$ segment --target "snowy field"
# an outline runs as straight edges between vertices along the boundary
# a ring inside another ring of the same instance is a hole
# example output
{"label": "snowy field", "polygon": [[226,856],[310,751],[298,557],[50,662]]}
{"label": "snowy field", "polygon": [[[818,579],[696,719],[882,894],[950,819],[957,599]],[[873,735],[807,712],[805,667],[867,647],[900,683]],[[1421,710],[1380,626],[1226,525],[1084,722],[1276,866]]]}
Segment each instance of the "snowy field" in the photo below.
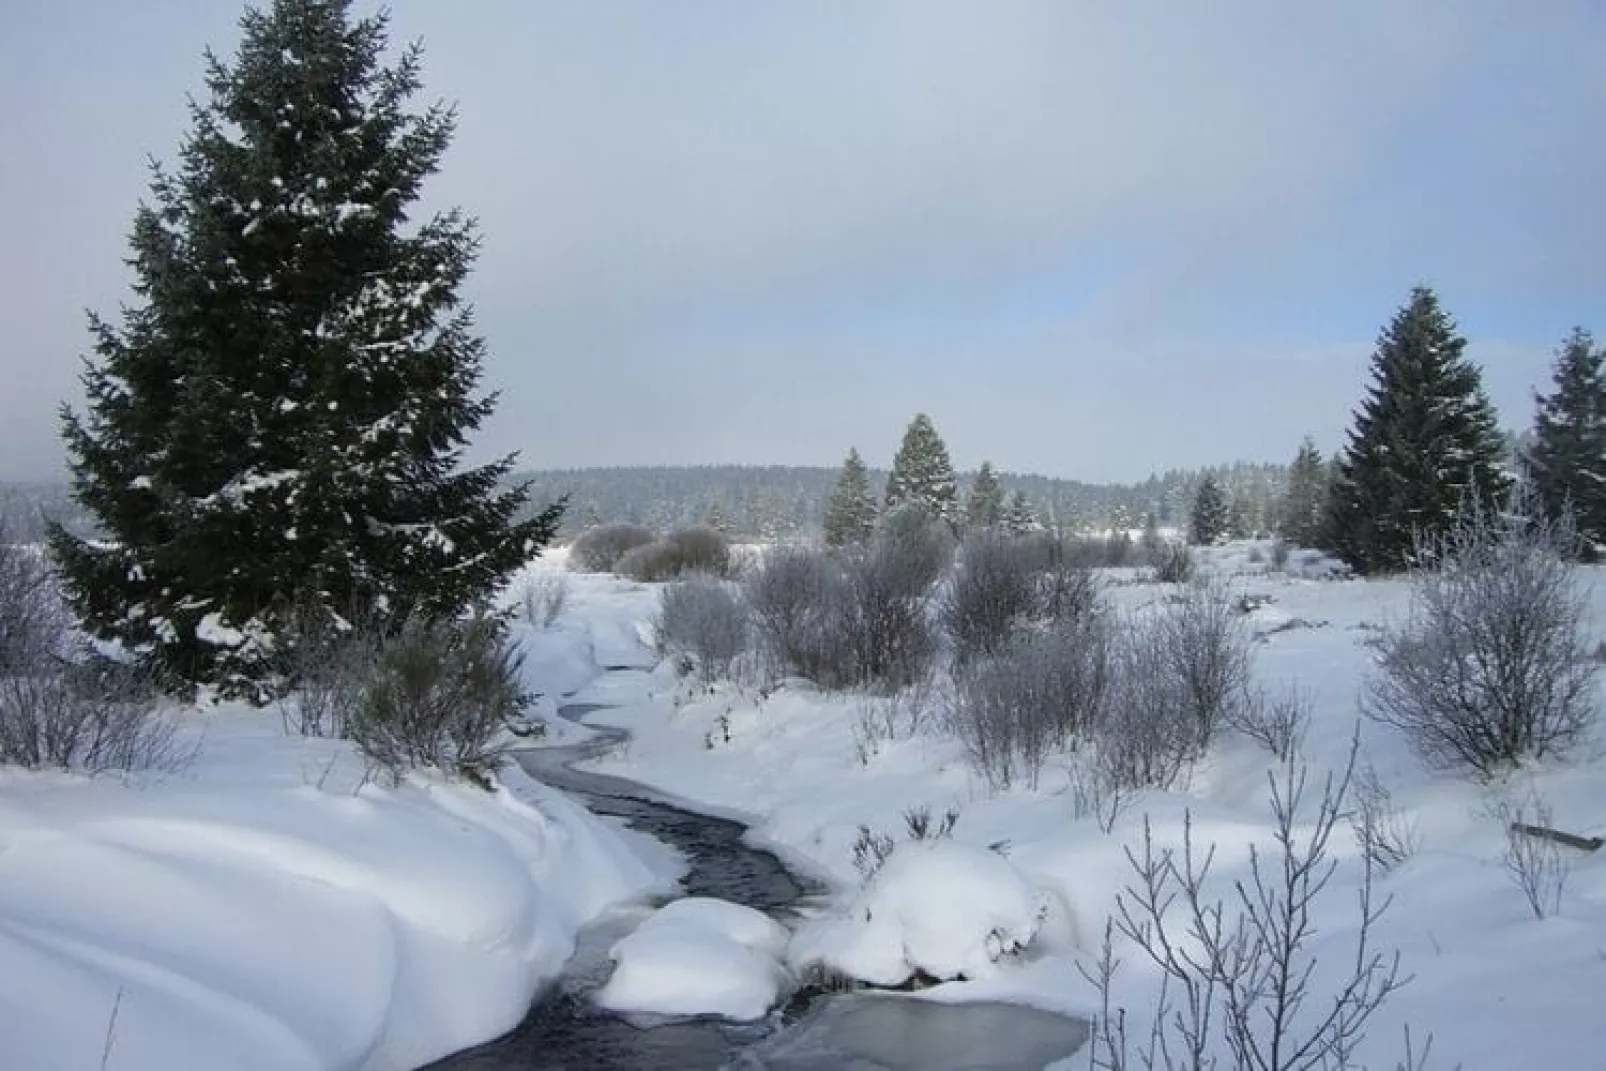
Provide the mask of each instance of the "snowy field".
{"label": "snowy field", "polygon": [[[660,666],[652,684],[589,720],[630,729],[634,739],[595,768],[652,784],[667,795],[752,822],[755,840],[834,885],[838,905],[795,935],[789,954],[794,969],[822,963],[885,984],[922,972],[971,978],[922,991],[922,998],[950,1001],[1002,999],[1084,1016],[1096,1010],[1096,995],[1076,967],[1091,969],[1117,896],[1134,879],[1124,848],[1140,848],[1145,819],[1159,848],[1180,847],[1185,814],[1200,851],[1214,845],[1213,888],[1222,895],[1248,874],[1250,846],[1272,847],[1267,776],[1279,767],[1260,746],[1227,732],[1181,791],[1143,795],[1127,803],[1108,834],[1078,800],[1070,771],[1050,766],[1037,789],[994,793],[967,769],[959,745],[934,730],[866,745],[862,728],[874,701],[824,693],[794,681],[767,695],[729,685],[695,689]],[[1427,773],[1392,729],[1358,719],[1357,701],[1373,655],[1365,639],[1405,610],[1407,590],[1401,581],[1315,581],[1266,573],[1239,547],[1217,553],[1211,564],[1243,591],[1271,598],[1247,620],[1257,634],[1255,675],[1271,687],[1297,681],[1311,696],[1315,713],[1302,751],[1312,779],[1304,819],[1313,817],[1323,775],[1344,766],[1355,733],[1360,733],[1360,757],[1390,794],[1413,853],[1376,882],[1376,897],[1392,899],[1372,937],[1378,950],[1398,950],[1405,984],[1375,1015],[1357,1059],[1362,1067],[1395,1068],[1409,1025],[1418,1051],[1432,1033],[1432,1066],[1501,1069],[1594,1067],[1606,1045],[1599,995],[1606,991],[1606,853],[1563,852],[1569,870],[1558,913],[1538,921],[1502,861],[1508,840],[1498,801],[1537,794],[1551,805],[1553,825],[1584,836],[1606,833],[1606,763],[1598,737],[1573,757],[1484,787],[1456,775]],[[1349,825],[1340,821],[1329,845],[1339,869],[1313,909],[1316,990],[1349,968],[1357,919],[1358,853]],[[854,867],[852,847],[862,824],[902,842],[905,810],[960,811],[951,842],[901,846],[867,885]],[[609,578],[573,577],[576,612],[651,619],[658,589]],[[1118,939],[1115,998],[1137,1012],[1152,1003],[1158,974]],[[1606,584],[1590,569],[1592,631],[1606,637]],[[1112,587],[1112,599],[1128,606],[1163,597],[1163,587],[1133,584]]]}
{"label": "snowy field", "polygon": [[[226,707],[182,715],[198,757],[181,773],[121,779],[0,771],[0,1065],[23,1068],[406,1068],[500,1033],[520,1020],[534,992],[561,969],[579,929],[617,904],[641,904],[673,877],[664,853],[510,769],[495,794],[416,777],[394,790],[371,784],[344,743],[284,736],[277,713]],[[1107,831],[1078,797],[1069,761],[1052,763],[1037,788],[994,792],[967,769],[960,747],[935,727],[871,742],[863,731],[882,701],[822,693],[793,680],[772,691],[679,681],[669,667],[609,676],[606,667],[646,666],[659,588],[605,576],[570,576],[568,606],[550,629],[520,628],[553,744],[587,735],[554,715],[559,695],[615,705],[588,720],[634,734],[594,767],[650,784],[667,797],[753,823],[753,839],[833,888],[831,903],[788,935],[761,916],[713,901],[684,901],[649,915],[614,947],[615,974],[598,999],[623,1011],[755,1018],[821,966],[885,984],[963,974],[905,999],[1012,1002],[1083,1017],[1095,1012],[1098,997],[1078,969],[1092,969],[1115,898],[1134,879],[1124,850],[1140,846],[1146,820],[1159,847],[1179,847],[1186,814],[1199,847],[1215,846],[1214,879],[1221,890],[1247,875],[1250,846],[1270,847],[1266,776],[1279,767],[1253,742],[1226,733],[1182,790],[1132,798]],[[1573,853],[1558,913],[1538,921],[1501,862],[1508,838],[1494,810],[1501,798],[1536,792],[1551,804],[1554,825],[1580,835],[1606,834],[1606,750],[1595,740],[1574,757],[1489,786],[1424,770],[1391,729],[1357,720],[1357,697],[1373,656],[1365,640],[1406,606],[1402,583],[1293,579],[1250,564],[1240,548],[1214,558],[1242,591],[1271,598],[1249,616],[1261,682],[1300,682],[1315,706],[1303,753],[1315,779],[1342,765],[1359,730],[1361,756],[1391,793],[1415,851],[1377,883],[1390,904],[1372,936],[1411,979],[1374,1017],[1357,1066],[1394,1068],[1405,1027],[1433,1038],[1433,1068],[1593,1068],[1606,1048],[1606,853]],[[1357,848],[1343,823],[1330,844],[1339,868],[1314,910],[1315,985],[1346,968],[1356,921]],[[1137,1014],[1154,995],[1155,971],[1122,944],[1114,996]],[[904,811],[959,812],[950,840],[907,843]],[[869,881],[853,863],[861,825],[901,842]],[[1157,585],[1115,584],[1110,597],[1129,606],[1164,597]],[[1591,571],[1593,631],[1606,637],[1606,594]],[[563,566],[559,553],[528,570],[538,575]]]}

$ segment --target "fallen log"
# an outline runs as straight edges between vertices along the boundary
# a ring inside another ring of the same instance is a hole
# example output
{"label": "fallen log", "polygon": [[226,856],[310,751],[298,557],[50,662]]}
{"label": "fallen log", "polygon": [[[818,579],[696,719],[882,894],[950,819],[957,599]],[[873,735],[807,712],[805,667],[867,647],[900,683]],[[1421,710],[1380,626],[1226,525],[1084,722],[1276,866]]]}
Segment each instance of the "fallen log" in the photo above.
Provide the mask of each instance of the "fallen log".
{"label": "fallen log", "polygon": [[1606,844],[1606,839],[1599,836],[1584,837],[1556,830],[1552,828],[1521,823],[1512,823],[1512,831],[1557,842],[1582,851],[1592,852]]}

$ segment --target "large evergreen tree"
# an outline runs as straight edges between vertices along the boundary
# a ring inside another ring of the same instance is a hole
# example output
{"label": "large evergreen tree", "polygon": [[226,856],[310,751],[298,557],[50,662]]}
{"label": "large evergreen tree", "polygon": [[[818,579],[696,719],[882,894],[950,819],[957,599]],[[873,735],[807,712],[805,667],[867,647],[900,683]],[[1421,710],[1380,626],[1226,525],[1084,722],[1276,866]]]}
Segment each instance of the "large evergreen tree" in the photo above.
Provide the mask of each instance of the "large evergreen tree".
{"label": "large evergreen tree", "polygon": [[1021,536],[1039,530],[1041,526],[1024,491],[1017,488],[1011,493],[1002,520],[1003,528],[1012,535]]}
{"label": "large evergreen tree", "polygon": [[1558,351],[1553,369],[1553,393],[1536,396],[1538,407],[1532,442],[1525,454],[1525,471],[1542,508],[1553,517],[1571,509],[1580,536],[1597,545],[1606,542],[1606,348],[1597,346],[1589,332],[1577,327]]}
{"label": "large evergreen tree", "polygon": [[1224,492],[1214,476],[1207,474],[1200,483],[1195,495],[1189,518],[1189,542],[1199,545],[1211,545],[1228,534],[1230,522],[1229,506]]}
{"label": "large evergreen tree", "polygon": [[915,416],[908,427],[895,457],[885,492],[887,512],[906,504],[919,505],[936,518],[941,518],[953,526],[957,521],[957,484],[947,449],[928,414],[920,413]]}
{"label": "large evergreen tree", "polygon": [[1004,508],[1004,493],[990,462],[984,460],[970,486],[965,505],[965,522],[970,529],[986,529],[998,526],[1002,519]]}
{"label": "large evergreen tree", "polygon": [[1483,502],[1503,502],[1510,482],[1502,467],[1503,442],[1494,409],[1483,391],[1480,370],[1463,356],[1465,342],[1431,290],[1419,286],[1380,336],[1372,362],[1373,382],[1358,412],[1331,489],[1324,543],[1362,574],[1396,570],[1409,564],[1417,537],[1432,538],[1446,532],[1469,495]]}
{"label": "large evergreen tree", "polygon": [[348,0],[276,0],[268,10],[247,10],[239,52],[228,65],[207,53],[207,99],[196,103],[176,173],[154,166],[149,200],[136,213],[131,240],[137,304],[124,310],[120,326],[91,317],[96,360],[86,361],[87,413],[62,413],[77,499],[98,517],[110,540],[89,544],[57,528],[51,540],[70,594],[89,631],[143,653],[172,680],[218,685],[223,692],[261,699],[271,690],[271,662],[290,644],[289,615],[366,613],[448,615],[482,598],[551,536],[561,508],[515,523],[527,494],[498,487],[513,459],[466,470],[459,464],[466,437],[493,408],[494,396],[476,395],[485,349],[456,293],[476,256],[473,223],[454,210],[410,226],[408,212],[450,142],[455,120],[451,109],[408,110],[420,87],[420,51],[414,45],[386,67],[386,17],[352,19]]}
{"label": "large evergreen tree", "polygon": [[823,521],[824,542],[829,546],[845,546],[868,542],[874,532],[876,519],[876,505],[869,486],[868,470],[856,449],[851,447],[826,506]]}
{"label": "large evergreen tree", "polygon": [[1326,511],[1330,476],[1328,467],[1313,441],[1307,437],[1302,442],[1290,467],[1286,491],[1280,504],[1277,531],[1282,538],[1300,547],[1313,547],[1321,542]]}

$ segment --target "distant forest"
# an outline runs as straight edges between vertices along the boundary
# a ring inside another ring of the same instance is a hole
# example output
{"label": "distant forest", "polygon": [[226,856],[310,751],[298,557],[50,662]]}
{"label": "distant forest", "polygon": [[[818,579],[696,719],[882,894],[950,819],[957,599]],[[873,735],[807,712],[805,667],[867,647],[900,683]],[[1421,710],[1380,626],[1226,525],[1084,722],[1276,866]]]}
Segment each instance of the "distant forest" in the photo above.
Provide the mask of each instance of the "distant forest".
{"label": "distant forest", "polygon": [[[661,531],[707,523],[742,539],[807,539],[819,534],[825,501],[840,471],[829,467],[723,465],[601,468],[528,471],[510,477],[516,482],[530,481],[532,511],[566,494],[569,498],[559,537],[568,540],[596,522],[629,521]],[[999,473],[1004,491],[1022,490],[1041,525],[1071,531],[1141,527],[1151,511],[1161,527],[1183,526],[1199,481],[1212,474],[1228,493],[1240,530],[1266,531],[1287,481],[1287,465],[1241,462],[1209,468],[1169,471],[1135,484],[1097,484],[1025,474]],[[47,521],[55,518],[80,537],[97,535],[94,519],[72,500],[66,483],[0,483],[0,514],[9,540],[32,543],[42,538]],[[887,476],[885,470],[871,469],[872,486],[879,497]],[[960,473],[962,495],[974,473]]]}

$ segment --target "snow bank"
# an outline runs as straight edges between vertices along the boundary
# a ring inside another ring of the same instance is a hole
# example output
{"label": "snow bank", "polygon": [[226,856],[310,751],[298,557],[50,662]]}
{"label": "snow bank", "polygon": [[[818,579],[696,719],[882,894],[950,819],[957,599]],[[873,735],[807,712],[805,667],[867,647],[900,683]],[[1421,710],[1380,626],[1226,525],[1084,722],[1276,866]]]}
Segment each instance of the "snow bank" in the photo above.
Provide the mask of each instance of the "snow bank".
{"label": "snow bank", "polygon": [[819,920],[806,927],[795,938],[788,958],[798,969],[823,965],[866,982],[885,986],[898,985],[921,973],[939,979],[985,979],[994,974],[998,958],[1028,946],[1049,913],[1050,901],[998,852],[946,840],[900,844],[842,917]]}
{"label": "snow bank", "polygon": [[615,972],[595,997],[600,1005],[618,1011],[682,1015],[712,1014],[743,1021],[761,1018],[779,1001],[791,978],[779,962],[788,942],[788,932],[765,914],[743,906],[708,898],[687,898],[670,903],[649,917],[636,931],[615,944],[611,954],[616,963]]}
{"label": "snow bank", "polygon": [[272,714],[234,709],[194,718],[207,737],[196,766],[179,778],[143,783],[0,770],[0,1004],[7,1065],[35,1069],[95,1067],[109,1042],[113,1068],[410,1068],[505,1031],[520,1021],[539,986],[559,973],[579,929],[609,905],[640,894],[657,881],[614,831],[571,802],[511,769],[496,793],[419,778],[392,790],[365,783],[360,763],[342,742],[283,737]]}

